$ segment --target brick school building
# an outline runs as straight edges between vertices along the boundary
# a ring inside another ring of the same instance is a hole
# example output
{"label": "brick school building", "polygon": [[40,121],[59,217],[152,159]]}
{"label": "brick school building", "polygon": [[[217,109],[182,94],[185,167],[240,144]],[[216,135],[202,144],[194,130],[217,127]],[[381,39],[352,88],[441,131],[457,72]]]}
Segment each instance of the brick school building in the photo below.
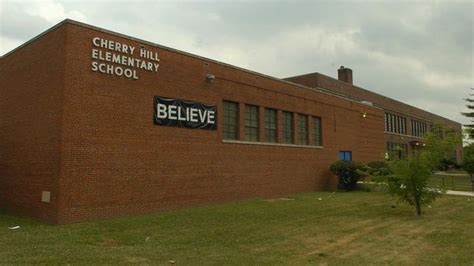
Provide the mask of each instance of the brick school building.
{"label": "brick school building", "polygon": [[352,85],[352,72],[344,68],[338,80],[318,73],[285,79],[276,78],[70,20],[66,20],[1,57],[0,64],[0,207],[12,213],[29,216],[54,224],[61,224],[100,218],[155,212],[168,209],[244,199],[277,197],[300,192],[336,190],[337,180],[329,171],[330,164],[340,158],[364,162],[383,160],[389,143],[406,143],[408,152],[412,141],[421,141],[421,128],[426,131],[432,123],[440,122],[460,131],[460,124],[370,92]]}

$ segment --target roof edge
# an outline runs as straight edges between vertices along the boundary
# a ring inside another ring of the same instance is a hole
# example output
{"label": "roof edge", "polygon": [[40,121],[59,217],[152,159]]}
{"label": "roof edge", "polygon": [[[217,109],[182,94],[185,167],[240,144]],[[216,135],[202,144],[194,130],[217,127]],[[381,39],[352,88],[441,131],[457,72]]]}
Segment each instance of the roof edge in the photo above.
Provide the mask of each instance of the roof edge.
{"label": "roof edge", "polygon": [[116,36],[134,41],[140,42],[147,45],[170,51],[183,55],[217,64],[251,74],[256,75],[275,81],[280,82],[301,88],[321,93],[346,100],[352,102],[364,105],[365,106],[376,109],[383,109],[379,107],[366,105],[360,101],[332,91],[322,88],[314,88],[275,77],[250,70],[212,59],[186,52],[165,46],[117,32],[98,27],[71,19],[65,19],[34,37],[26,42],[3,55],[0,59],[2,59],[8,56],[50,32],[60,27],[65,24],[70,24],[113,35]]}
{"label": "roof edge", "polygon": [[[378,93],[349,83],[342,81],[330,76],[317,72],[310,72],[312,73],[303,74],[295,76],[287,77],[283,78],[283,80],[294,78],[302,77],[316,74],[319,75],[329,78],[338,82],[342,82],[343,83],[348,84],[356,88],[383,98],[391,100],[396,102],[416,109],[427,113],[436,117],[441,118],[453,123],[463,126],[463,124],[445,117],[439,115],[431,112],[412,105],[405,103],[401,102],[401,101]],[[355,100],[354,98],[346,95],[343,95],[346,97]],[[375,104],[378,106],[383,107],[379,104]],[[389,108],[383,108],[385,109],[391,109]],[[328,90],[330,89],[325,89]],[[392,110],[395,111],[397,110]]]}

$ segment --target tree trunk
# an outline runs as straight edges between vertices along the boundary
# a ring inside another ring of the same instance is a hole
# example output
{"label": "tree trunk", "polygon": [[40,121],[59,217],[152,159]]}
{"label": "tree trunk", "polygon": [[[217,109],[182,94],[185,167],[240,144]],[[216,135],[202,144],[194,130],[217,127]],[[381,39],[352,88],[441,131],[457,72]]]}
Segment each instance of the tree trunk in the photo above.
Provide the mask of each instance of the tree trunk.
{"label": "tree trunk", "polygon": [[421,216],[421,205],[417,200],[415,203],[415,208],[416,214],[417,216]]}

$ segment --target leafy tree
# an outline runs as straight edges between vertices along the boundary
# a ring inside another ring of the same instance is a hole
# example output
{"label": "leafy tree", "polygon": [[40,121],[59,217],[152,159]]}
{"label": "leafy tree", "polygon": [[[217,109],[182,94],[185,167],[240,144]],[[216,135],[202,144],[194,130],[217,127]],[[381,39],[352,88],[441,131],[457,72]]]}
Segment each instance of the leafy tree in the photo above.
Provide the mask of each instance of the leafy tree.
{"label": "leafy tree", "polygon": [[474,174],[474,144],[471,144],[463,148],[463,156],[462,167],[471,177],[472,178]]}
{"label": "leafy tree", "polygon": [[[471,124],[465,124],[466,130],[468,134],[470,139],[474,139],[474,99],[471,97],[474,97],[474,94],[470,93],[468,98],[463,99],[467,102],[466,107],[468,108],[468,112],[463,112],[461,113],[462,115],[471,119]],[[471,90],[474,90],[474,88],[471,88]]]}
{"label": "leafy tree", "polygon": [[425,145],[422,149],[418,150],[404,158],[400,159],[395,158],[390,161],[390,168],[393,173],[387,179],[390,193],[398,198],[399,201],[406,203],[414,207],[416,215],[422,215],[422,206],[430,204],[442,195],[442,191],[428,187],[428,182],[433,172],[438,169],[444,158],[448,158],[460,143],[461,137],[454,133],[448,131],[443,137],[437,134],[428,133],[425,137]]}

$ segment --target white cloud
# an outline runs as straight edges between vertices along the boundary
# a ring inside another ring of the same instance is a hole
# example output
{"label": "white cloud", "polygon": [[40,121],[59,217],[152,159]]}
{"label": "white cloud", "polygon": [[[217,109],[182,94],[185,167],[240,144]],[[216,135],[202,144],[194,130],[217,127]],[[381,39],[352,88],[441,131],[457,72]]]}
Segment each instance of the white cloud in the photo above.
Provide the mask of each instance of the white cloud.
{"label": "white cloud", "polygon": [[4,36],[0,36],[0,46],[2,50],[4,50],[3,54],[14,49],[24,43],[24,41],[16,39],[14,39]]}
{"label": "white cloud", "polygon": [[54,24],[63,19],[68,18],[80,20],[83,20],[87,17],[79,11],[73,10],[66,11],[62,3],[58,1],[52,0],[35,0],[37,1],[17,2],[25,11],[29,15],[33,16],[37,16],[45,20],[50,23]]}

